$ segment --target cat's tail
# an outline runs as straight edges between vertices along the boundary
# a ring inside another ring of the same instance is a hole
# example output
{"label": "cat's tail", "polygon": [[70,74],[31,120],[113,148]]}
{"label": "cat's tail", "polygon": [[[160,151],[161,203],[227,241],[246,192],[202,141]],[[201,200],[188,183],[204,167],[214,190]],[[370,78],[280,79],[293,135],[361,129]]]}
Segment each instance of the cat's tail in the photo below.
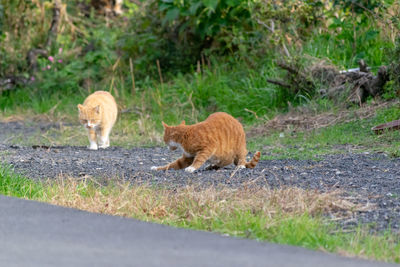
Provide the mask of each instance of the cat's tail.
{"label": "cat's tail", "polygon": [[254,168],[258,163],[260,159],[261,153],[260,151],[257,151],[254,155],[250,162],[247,162],[245,165],[246,168]]}

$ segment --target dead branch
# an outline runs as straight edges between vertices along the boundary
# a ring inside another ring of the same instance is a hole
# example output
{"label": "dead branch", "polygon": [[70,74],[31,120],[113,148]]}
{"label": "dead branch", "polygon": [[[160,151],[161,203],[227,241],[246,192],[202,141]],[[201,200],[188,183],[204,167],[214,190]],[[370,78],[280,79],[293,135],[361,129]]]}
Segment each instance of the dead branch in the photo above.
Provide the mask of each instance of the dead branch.
{"label": "dead branch", "polygon": [[48,35],[47,40],[45,46],[46,49],[37,48],[33,48],[29,50],[27,56],[27,60],[28,66],[31,72],[36,72],[37,70],[37,60],[38,56],[47,57],[48,55],[48,49],[50,49],[54,41],[57,38],[58,28],[60,17],[61,4],[60,0],[54,0],[53,14],[51,26],[48,32]]}
{"label": "dead branch", "polygon": [[282,61],[278,61],[277,64],[279,67],[285,70],[289,73],[288,77],[287,77],[289,81],[289,86],[283,86],[287,88],[292,88],[296,91],[294,92],[297,93],[303,91],[310,92],[314,91],[315,87],[315,86],[312,80],[307,75],[302,72],[297,68],[290,64]]}
{"label": "dead branch", "polygon": [[285,83],[282,81],[267,79],[266,81],[273,84],[283,87],[290,89],[292,87],[289,84]]}
{"label": "dead branch", "polygon": [[28,83],[30,81],[24,77],[20,76],[8,76],[8,77],[0,79],[0,92],[14,89],[17,85],[24,85]]}
{"label": "dead branch", "polygon": [[360,73],[361,72],[369,73],[368,67],[366,63],[362,58],[359,62],[360,69]]}
{"label": "dead branch", "polygon": [[[276,32],[275,31],[275,24],[273,20],[271,20],[271,26],[269,26],[265,23],[259,19],[257,18],[256,17],[256,22],[267,29],[272,33]],[[291,56],[288,49],[287,48],[283,40],[282,41],[282,47],[284,52],[288,58],[291,58]]]}
{"label": "dead branch", "polygon": [[370,72],[368,67],[364,60],[360,60],[359,64],[360,66],[359,70],[354,70],[346,72],[343,72],[335,77],[333,82],[327,92],[327,95],[332,98],[336,98],[336,97],[345,93],[348,88],[351,88],[349,92],[349,96],[347,97],[347,101],[361,105],[365,101],[368,96],[374,97],[382,94],[384,85],[390,80],[389,72],[387,67],[383,66],[379,68],[377,76],[375,76]]}
{"label": "dead branch", "polygon": [[50,48],[54,40],[57,38],[59,21],[60,21],[60,16],[61,4],[60,0],[54,0],[53,15],[52,19],[51,26],[48,32],[48,36],[45,47],[48,49]]}
{"label": "dead branch", "polygon": [[359,68],[343,71],[339,71],[332,66],[327,66],[323,64],[317,64],[311,67],[300,68],[290,62],[279,61],[275,64],[288,72],[284,80],[267,79],[267,82],[278,85],[282,87],[294,90],[294,93],[303,92],[313,93],[317,87],[318,80],[326,89],[319,90],[320,95],[339,100],[347,99],[345,101],[361,105],[370,96],[374,97],[382,94],[385,83],[390,80],[390,72],[386,66],[381,66],[376,76],[371,73],[370,69],[364,60],[359,60]]}
{"label": "dead branch", "polygon": [[37,58],[38,56],[47,57],[48,55],[48,54],[47,50],[43,49],[38,49],[34,48],[29,50],[27,56],[27,60],[28,66],[31,71],[32,72],[36,72],[38,67],[37,62]]}

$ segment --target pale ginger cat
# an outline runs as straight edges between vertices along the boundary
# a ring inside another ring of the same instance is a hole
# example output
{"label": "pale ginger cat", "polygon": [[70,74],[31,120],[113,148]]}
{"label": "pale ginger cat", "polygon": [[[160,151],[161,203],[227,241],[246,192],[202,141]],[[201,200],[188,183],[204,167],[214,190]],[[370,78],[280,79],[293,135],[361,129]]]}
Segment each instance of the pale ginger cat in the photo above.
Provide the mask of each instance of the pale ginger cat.
{"label": "pale ginger cat", "polygon": [[78,104],[80,122],[87,128],[89,141],[90,142],[89,149],[93,150],[97,150],[99,146],[99,148],[105,148],[109,147],[110,143],[109,139],[109,135],[114,124],[117,118],[118,112],[117,105],[113,96],[109,93],[105,91],[97,91],[87,97],[82,105]]}
{"label": "pale ginger cat", "polygon": [[205,121],[192,125],[185,125],[184,120],[179,126],[168,126],[163,121],[164,131],[164,140],[171,150],[179,148],[183,148],[183,153],[182,157],[175,161],[164,166],[158,167],[153,166],[151,170],[186,169],[184,170],[191,173],[198,169],[208,160],[211,164],[207,169],[213,169],[222,167],[233,163],[240,168],[254,168],[257,164],[260,158],[261,153],[257,151],[250,162],[246,162],[246,156],[247,154],[245,133],[240,122],[227,113],[221,112],[217,112],[209,116]]}

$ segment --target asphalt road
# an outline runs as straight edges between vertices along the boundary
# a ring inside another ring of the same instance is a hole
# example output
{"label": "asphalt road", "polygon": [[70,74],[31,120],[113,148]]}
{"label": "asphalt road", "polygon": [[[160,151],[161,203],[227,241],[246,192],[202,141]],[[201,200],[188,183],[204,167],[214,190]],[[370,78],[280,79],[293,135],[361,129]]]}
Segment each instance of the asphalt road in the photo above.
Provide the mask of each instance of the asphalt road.
{"label": "asphalt road", "polygon": [[92,213],[9,197],[0,196],[0,266],[138,266],[142,267],[161,266],[230,266],[271,266],[322,267],[393,266],[387,264],[340,257],[335,255],[303,249],[296,247],[272,244],[221,236],[217,234],[174,228],[130,219]]}

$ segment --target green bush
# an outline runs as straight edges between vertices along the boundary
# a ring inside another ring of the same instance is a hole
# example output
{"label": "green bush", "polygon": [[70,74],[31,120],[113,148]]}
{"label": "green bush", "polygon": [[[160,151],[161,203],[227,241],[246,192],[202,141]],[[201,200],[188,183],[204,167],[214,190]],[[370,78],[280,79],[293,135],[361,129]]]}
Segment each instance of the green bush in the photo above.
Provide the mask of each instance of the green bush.
{"label": "green bush", "polygon": [[248,4],[249,0],[222,0],[218,1],[196,0],[182,1],[160,0],[148,1],[133,17],[127,34],[121,40],[120,45],[126,56],[133,58],[136,69],[157,72],[156,61],[158,59],[163,69],[173,73],[190,71],[206,50],[212,50],[222,54],[227,50],[232,49],[232,40],[226,39],[227,33],[238,32],[243,32],[251,27],[250,13]]}
{"label": "green bush", "polygon": [[[74,104],[95,90],[112,90],[121,105],[134,110],[139,106],[145,112],[155,114],[160,118],[167,116],[174,120],[189,112],[204,117],[212,111],[222,110],[247,119],[286,108],[289,102],[295,105],[309,101],[315,94],[306,90],[295,90],[278,87],[267,82],[267,78],[286,79],[286,72],[276,67],[276,61],[299,62],[300,66],[310,66],[310,62],[327,61],[342,68],[352,68],[358,59],[363,58],[372,67],[386,64],[392,56],[387,51],[394,46],[391,37],[395,32],[392,27],[396,22],[394,10],[398,10],[398,3],[389,0],[352,2],[348,1],[308,0],[304,1],[292,0],[263,1],[255,0],[150,0],[137,4],[125,0],[125,11],[122,16],[106,18],[93,12],[80,12],[89,1],[76,0],[66,2],[67,8],[61,21],[58,36],[49,54],[54,58],[54,63],[47,58],[38,58],[38,73],[31,73],[26,63],[26,53],[31,48],[42,47],[46,40],[52,14],[52,1],[0,1],[4,9],[0,51],[0,77],[7,75],[22,75],[33,80],[31,84],[19,90],[1,93],[0,108],[4,110],[18,106],[31,107],[38,112],[47,112],[57,105],[57,110],[67,111],[69,103]],[[163,83],[160,83],[157,60],[162,68]],[[294,83],[297,89],[301,88],[301,83]],[[133,90],[133,75],[137,89]],[[355,8],[356,4],[366,6],[362,8]],[[58,54],[58,48],[63,48],[63,52]],[[131,73],[130,61],[134,62]],[[321,85],[316,84],[315,89],[320,89]]]}
{"label": "green bush", "polygon": [[[217,1],[203,0],[188,0],[184,1],[172,0],[150,0],[132,16],[128,32],[120,41],[120,46],[125,55],[133,59],[138,71],[157,71],[155,62],[159,59],[162,69],[172,73],[187,72],[195,68],[197,61],[202,60],[202,56],[231,56],[240,57],[246,60],[249,55],[263,56],[270,48],[280,44],[288,38],[294,39],[299,37],[304,39],[309,27],[317,25],[322,8],[322,2],[313,0],[301,2],[293,0],[287,1],[277,4],[252,0],[221,0]],[[274,21],[274,26],[268,30],[269,21]],[[304,26],[296,28],[300,22]]]}

